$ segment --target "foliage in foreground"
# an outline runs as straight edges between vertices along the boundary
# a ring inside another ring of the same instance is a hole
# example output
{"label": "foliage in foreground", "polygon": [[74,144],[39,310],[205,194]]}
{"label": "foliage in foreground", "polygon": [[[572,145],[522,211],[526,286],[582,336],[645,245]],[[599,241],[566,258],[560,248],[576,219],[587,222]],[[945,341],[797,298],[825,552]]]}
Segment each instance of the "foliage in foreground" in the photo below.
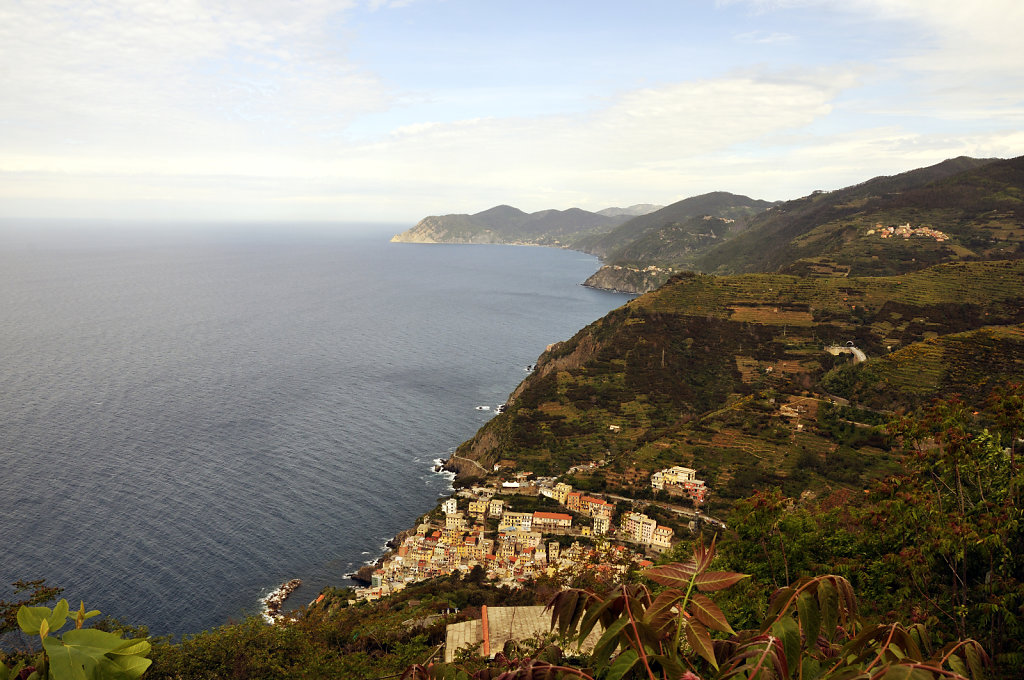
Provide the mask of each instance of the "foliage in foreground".
{"label": "foliage in foreground", "polygon": [[767,616],[757,629],[734,632],[722,611],[706,593],[727,589],[747,576],[733,572],[709,571],[716,553],[714,541],[709,548],[697,543],[691,560],[648,568],[645,575],[663,588],[653,590],[646,585],[623,585],[603,595],[584,589],[563,590],[551,600],[552,626],[573,640],[584,640],[596,629],[602,632],[583,668],[561,663],[561,649],[546,649],[540,657],[510,660],[503,656],[496,665],[472,672],[450,664],[409,666],[402,680],[547,680],[570,678],[613,680],[644,678],[651,680],[743,679],[748,680],[812,680],[980,678],[987,658],[981,646],[969,638],[932,652],[924,625],[869,624],[860,619],[853,590],[846,578],[830,575],[802,579],[773,593]]}
{"label": "foliage in foreground", "polygon": [[[146,639],[122,639],[120,634],[105,631],[94,628],[83,628],[84,621],[101,613],[97,610],[85,611],[84,601],[77,612],[70,612],[67,600],[61,599],[54,608],[22,605],[17,612],[17,623],[23,633],[39,637],[43,650],[31,663],[23,660],[10,667],[0,663],[0,680],[11,678],[23,680],[138,680],[152,662],[146,656],[152,647]],[[66,625],[70,616],[76,626],[58,638],[55,634]]]}

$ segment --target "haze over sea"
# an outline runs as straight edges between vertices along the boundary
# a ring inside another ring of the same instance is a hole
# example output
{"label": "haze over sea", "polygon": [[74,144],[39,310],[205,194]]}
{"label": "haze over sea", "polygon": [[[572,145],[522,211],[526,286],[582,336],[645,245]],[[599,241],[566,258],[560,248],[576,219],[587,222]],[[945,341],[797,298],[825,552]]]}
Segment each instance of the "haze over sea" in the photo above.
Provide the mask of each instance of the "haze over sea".
{"label": "haze over sea", "polygon": [[344,232],[278,229],[166,232],[127,229],[115,236],[45,237],[9,226],[0,232],[0,511],[0,580],[45,578],[72,599],[160,634],[197,632],[259,611],[258,599],[290,577],[304,580],[288,605],[308,602],[323,585],[348,585],[345,575],[381,554],[385,541],[412,523],[449,490],[449,478],[430,469],[492,416],[473,407],[502,403],[548,343],[559,341],[626,301],[626,296],[591,290],[578,285],[599,266],[595,258],[570,251],[526,247],[390,244],[386,239],[404,226]]}

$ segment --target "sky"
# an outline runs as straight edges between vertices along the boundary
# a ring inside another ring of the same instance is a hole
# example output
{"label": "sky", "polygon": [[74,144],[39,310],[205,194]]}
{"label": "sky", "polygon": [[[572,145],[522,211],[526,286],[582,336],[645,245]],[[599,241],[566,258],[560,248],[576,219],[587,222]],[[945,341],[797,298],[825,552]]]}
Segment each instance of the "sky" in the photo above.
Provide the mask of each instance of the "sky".
{"label": "sky", "polygon": [[476,212],[504,203],[527,211],[668,203],[721,189],[767,200],[789,199],[963,156],[1007,158],[1024,155],[1024,3],[1019,0],[520,0],[240,0],[0,0],[0,218],[82,218],[98,220],[305,221],[414,223],[426,215]]}

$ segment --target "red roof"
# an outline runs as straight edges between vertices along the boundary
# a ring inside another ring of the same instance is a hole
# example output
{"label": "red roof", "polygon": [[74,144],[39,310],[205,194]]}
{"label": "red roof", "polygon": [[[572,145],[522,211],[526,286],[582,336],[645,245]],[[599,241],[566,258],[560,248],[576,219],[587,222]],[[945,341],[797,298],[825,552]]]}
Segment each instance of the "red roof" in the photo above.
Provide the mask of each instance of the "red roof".
{"label": "red roof", "polygon": [[562,520],[570,520],[571,522],[572,517],[571,515],[560,513],[556,513],[540,511],[536,511],[534,514],[534,518],[540,518]]}

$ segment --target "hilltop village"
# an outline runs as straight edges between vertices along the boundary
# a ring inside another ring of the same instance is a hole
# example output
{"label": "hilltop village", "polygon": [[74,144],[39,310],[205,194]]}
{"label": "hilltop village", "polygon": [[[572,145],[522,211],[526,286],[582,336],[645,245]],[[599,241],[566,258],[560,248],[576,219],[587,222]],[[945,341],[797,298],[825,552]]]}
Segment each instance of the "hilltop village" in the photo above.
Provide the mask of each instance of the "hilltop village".
{"label": "hilltop village", "polygon": [[[539,575],[570,578],[593,569],[613,578],[624,573],[633,565],[643,568],[652,564],[649,558],[667,550],[678,540],[674,527],[664,525],[636,508],[637,502],[620,496],[584,493],[553,477],[534,477],[530,472],[516,473],[511,480],[463,489],[441,503],[439,508],[425,516],[414,532],[402,537],[395,550],[384,557],[372,572],[370,586],[356,589],[356,599],[373,600],[399,591],[414,582],[482,567],[490,580],[514,588]],[[685,505],[654,501],[643,502],[674,514],[681,520],[676,524],[693,530],[699,522],[721,525],[719,521],[701,514],[698,508],[707,497],[708,489],[692,468],[676,466],[655,472],[650,479],[651,488],[666,497],[683,500]]]}

